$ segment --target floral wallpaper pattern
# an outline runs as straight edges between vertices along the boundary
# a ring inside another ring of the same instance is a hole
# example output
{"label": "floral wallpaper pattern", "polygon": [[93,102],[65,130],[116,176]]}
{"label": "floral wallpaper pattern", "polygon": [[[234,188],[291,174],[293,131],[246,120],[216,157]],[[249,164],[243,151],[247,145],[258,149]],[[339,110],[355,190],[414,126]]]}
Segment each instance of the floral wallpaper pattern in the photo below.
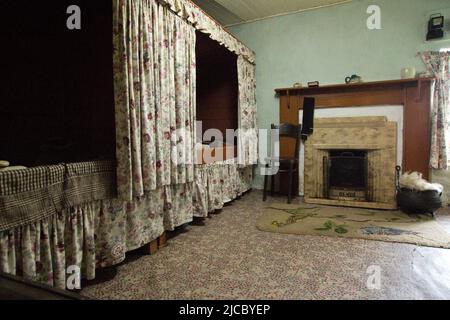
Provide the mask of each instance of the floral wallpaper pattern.
{"label": "floral wallpaper pattern", "polygon": [[422,52],[422,58],[427,68],[436,78],[435,89],[433,95],[433,101],[431,114],[432,128],[431,136],[432,140],[431,153],[431,159],[430,164],[433,169],[448,169],[449,151],[449,141],[450,99],[450,52]]}

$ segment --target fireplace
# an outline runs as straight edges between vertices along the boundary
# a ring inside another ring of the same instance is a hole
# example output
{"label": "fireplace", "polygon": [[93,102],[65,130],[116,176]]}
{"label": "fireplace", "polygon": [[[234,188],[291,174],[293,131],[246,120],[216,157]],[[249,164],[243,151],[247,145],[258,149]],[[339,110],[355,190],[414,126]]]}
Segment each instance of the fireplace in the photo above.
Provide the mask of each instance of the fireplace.
{"label": "fireplace", "polygon": [[368,196],[368,152],[363,150],[330,150],[328,156],[323,157],[324,165],[324,192],[325,198],[337,200],[360,201],[369,201]]}
{"label": "fireplace", "polygon": [[395,188],[397,157],[397,123],[390,121],[385,117],[348,117],[346,118],[319,118],[315,120],[315,132],[305,144],[304,176],[305,180],[305,203],[357,207],[376,209],[396,209]]}

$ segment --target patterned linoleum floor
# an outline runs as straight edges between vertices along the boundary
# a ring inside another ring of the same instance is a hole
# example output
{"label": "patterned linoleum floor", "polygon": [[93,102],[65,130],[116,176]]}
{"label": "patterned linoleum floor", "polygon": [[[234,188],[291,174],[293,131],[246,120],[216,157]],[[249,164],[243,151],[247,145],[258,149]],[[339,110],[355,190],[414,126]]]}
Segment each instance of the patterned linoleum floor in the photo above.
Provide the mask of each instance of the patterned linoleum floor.
{"label": "patterned linoleum floor", "polygon": [[[130,253],[127,261],[119,266],[99,271],[97,280],[86,284],[82,294],[99,299],[450,299],[450,250],[420,247],[409,245],[362,240],[276,234],[258,231],[254,225],[264,206],[270,205],[270,199],[263,204],[261,192],[254,191],[236,201],[217,214],[206,220],[204,226],[190,226],[169,241],[169,245],[153,256],[144,256],[138,253]],[[381,272],[380,290],[367,289],[368,268],[372,266],[377,266]],[[450,232],[450,217],[447,211],[439,213],[438,219]]]}

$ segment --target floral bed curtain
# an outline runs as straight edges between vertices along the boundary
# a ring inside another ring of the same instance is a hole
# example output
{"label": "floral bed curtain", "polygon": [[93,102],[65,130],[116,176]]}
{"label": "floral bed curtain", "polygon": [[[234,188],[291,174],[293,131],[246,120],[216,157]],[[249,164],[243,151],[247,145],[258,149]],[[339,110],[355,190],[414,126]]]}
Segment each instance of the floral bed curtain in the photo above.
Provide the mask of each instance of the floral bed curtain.
{"label": "floral bed curtain", "polygon": [[245,59],[243,56],[239,56],[237,64],[238,72],[239,94],[239,126],[240,130],[238,150],[239,164],[245,166],[256,164],[258,159],[257,146],[258,146],[257,125],[257,114],[256,91],[256,66]]}
{"label": "floral bed curtain", "polygon": [[128,200],[142,196],[157,188],[164,186],[189,183],[193,181],[194,120],[196,100],[195,29],[186,21],[155,0],[114,0],[114,68],[116,115],[117,170],[118,192],[121,199]]}
{"label": "floral bed curtain", "polygon": [[433,93],[432,116],[432,131],[431,160],[430,164],[433,169],[448,169],[449,151],[449,142],[450,98],[450,71],[449,67],[450,61],[450,52],[426,52],[422,54],[422,58],[427,67],[428,70],[433,73],[436,78],[435,88]]}

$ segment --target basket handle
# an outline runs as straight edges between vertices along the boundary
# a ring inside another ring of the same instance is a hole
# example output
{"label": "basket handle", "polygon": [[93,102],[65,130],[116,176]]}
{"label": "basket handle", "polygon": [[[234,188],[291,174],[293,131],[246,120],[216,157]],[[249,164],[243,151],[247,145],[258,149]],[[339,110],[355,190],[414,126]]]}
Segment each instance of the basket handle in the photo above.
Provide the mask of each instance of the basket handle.
{"label": "basket handle", "polygon": [[397,190],[400,191],[400,176],[402,171],[402,167],[400,166],[396,166],[396,171],[397,179],[396,183],[397,187]]}

